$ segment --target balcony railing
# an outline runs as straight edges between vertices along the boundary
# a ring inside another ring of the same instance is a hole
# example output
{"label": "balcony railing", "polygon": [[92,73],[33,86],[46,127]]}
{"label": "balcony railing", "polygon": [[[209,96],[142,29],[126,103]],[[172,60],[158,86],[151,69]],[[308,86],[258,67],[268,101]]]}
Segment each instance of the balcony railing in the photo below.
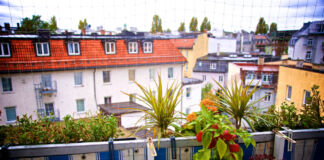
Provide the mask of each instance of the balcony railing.
{"label": "balcony railing", "polygon": [[[10,146],[7,148],[1,147],[0,157],[9,156],[6,158],[27,158],[44,157],[48,159],[99,159],[113,159],[117,160],[126,159],[152,159],[150,152],[147,148],[147,140],[128,140],[126,141],[115,141],[110,145],[114,147],[108,147],[108,142],[92,142],[82,143],[60,144],[33,145],[23,146]],[[258,132],[252,133],[253,137],[257,143],[255,149],[251,146],[245,148],[244,144],[240,144],[243,149],[244,153],[243,159],[249,159],[249,157],[261,154],[273,155],[277,159],[321,159],[324,155],[322,146],[324,145],[324,128],[319,129],[309,129],[301,130],[281,131],[281,133],[288,135],[298,143],[291,145],[288,141],[272,132]],[[175,139],[176,145],[176,149],[171,149],[171,139],[161,139],[160,148],[156,148],[157,152],[157,157],[154,159],[163,160],[176,158],[177,159],[192,159],[192,155],[201,149],[201,143],[196,142],[195,137],[178,137]],[[154,140],[154,145],[157,146],[157,140]],[[176,152],[176,157],[170,156]],[[242,143],[241,139],[238,143]]]}
{"label": "balcony railing", "polygon": [[56,93],[57,91],[57,85],[56,81],[52,81],[52,84],[49,86],[47,86],[42,83],[38,86],[40,86],[40,92],[43,94],[47,94]]}

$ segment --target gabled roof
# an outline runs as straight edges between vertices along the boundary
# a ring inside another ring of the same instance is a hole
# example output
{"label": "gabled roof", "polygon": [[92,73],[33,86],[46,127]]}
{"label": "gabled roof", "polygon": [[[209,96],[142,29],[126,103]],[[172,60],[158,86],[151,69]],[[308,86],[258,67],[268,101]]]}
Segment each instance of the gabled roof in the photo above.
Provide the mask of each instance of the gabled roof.
{"label": "gabled roof", "polygon": [[[143,53],[142,45],[142,40],[135,37],[131,39],[128,38],[118,37],[118,39],[108,38],[108,39],[116,42],[116,54],[105,54],[105,50],[102,39],[90,38],[85,39],[81,38],[74,38],[71,40],[80,42],[80,46],[81,54],[73,56],[68,55],[67,46],[66,44],[67,40],[59,38],[55,39],[53,38],[49,39],[50,56],[44,56],[42,57],[36,56],[35,43],[38,39],[31,36],[27,38],[20,39],[12,37],[6,40],[10,42],[11,56],[6,58],[2,57],[0,59],[0,73],[9,73],[39,71],[65,70],[74,69],[99,68],[133,66],[149,65],[168,64],[185,63],[186,59],[169,39],[150,39],[153,43],[153,53]],[[127,41],[129,40],[138,42],[138,54],[129,54],[127,48]]]}
{"label": "gabled roof", "polygon": [[192,49],[195,42],[195,39],[193,38],[188,39],[190,38],[186,39],[170,39],[171,42],[179,49]]}

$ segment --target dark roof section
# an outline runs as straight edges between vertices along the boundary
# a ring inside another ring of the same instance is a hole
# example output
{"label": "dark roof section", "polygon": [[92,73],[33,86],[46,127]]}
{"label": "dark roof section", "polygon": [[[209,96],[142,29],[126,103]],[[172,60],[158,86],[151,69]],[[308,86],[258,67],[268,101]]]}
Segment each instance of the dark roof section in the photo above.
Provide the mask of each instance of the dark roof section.
{"label": "dark roof section", "polygon": [[314,72],[315,73],[324,74],[324,71],[322,70],[317,70],[310,68],[306,68],[306,66],[302,67],[304,68],[295,67],[297,66],[287,65],[279,65],[281,66],[289,68],[302,70],[307,71]]}
{"label": "dark roof section", "polygon": [[[138,110],[135,109],[137,109],[148,110],[148,108],[133,102],[120,102],[118,103],[104,104],[100,104],[99,106],[102,111],[107,114],[115,114],[113,115],[117,116],[124,114],[129,113],[142,112]],[[132,108],[136,108],[134,109],[130,109]]]}
{"label": "dark roof section", "polygon": [[198,84],[202,83],[203,81],[199,79],[193,78],[184,78],[183,85]]}

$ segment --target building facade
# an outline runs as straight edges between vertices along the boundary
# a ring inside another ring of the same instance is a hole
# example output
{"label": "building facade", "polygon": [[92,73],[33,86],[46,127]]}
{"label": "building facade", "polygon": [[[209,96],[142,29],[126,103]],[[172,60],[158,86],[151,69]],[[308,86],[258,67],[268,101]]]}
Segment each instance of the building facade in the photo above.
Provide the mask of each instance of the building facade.
{"label": "building facade", "polygon": [[324,64],[324,21],[316,21],[312,22],[304,23],[303,27],[293,35],[289,42],[288,55],[290,59],[295,60],[303,60],[306,62],[308,62],[316,64]]}
{"label": "building facade", "polygon": [[[76,35],[71,34],[55,35],[51,35],[47,32],[40,32],[36,35],[0,35],[1,48],[0,65],[1,91],[0,100],[1,120],[0,124],[6,124],[14,122],[18,115],[26,114],[31,115],[36,119],[37,113],[42,116],[54,114],[58,121],[68,114],[72,115],[76,118],[86,117],[98,113],[101,104],[111,104],[125,102],[133,102],[134,98],[127,96],[123,92],[131,94],[135,96],[142,94],[134,82],[135,81],[146,86],[153,86],[158,74],[160,74],[164,85],[177,81],[180,85],[183,81],[183,66],[186,60],[169,39],[156,36],[142,36],[136,35],[132,36]],[[141,105],[145,105],[140,102],[135,102]]]}

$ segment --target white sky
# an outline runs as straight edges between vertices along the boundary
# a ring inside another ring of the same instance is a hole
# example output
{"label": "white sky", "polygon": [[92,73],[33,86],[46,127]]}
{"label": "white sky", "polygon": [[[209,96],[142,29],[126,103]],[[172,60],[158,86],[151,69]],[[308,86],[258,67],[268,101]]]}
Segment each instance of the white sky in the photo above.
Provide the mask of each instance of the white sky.
{"label": "white sky", "polygon": [[264,17],[269,26],[271,22],[277,22],[279,30],[294,29],[299,29],[305,22],[324,19],[324,0],[198,0],[106,0],[0,0],[0,23],[2,26],[4,22],[9,22],[14,27],[23,17],[30,17],[34,14],[42,16],[42,20],[49,21],[50,17],[56,15],[59,29],[77,29],[79,20],[86,18],[92,29],[96,29],[96,27],[102,25],[105,30],[114,30],[118,27],[123,27],[124,23],[128,27],[136,27],[141,31],[150,31],[153,14],[158,14],[162,19],[162,26],[165,31],[168,27],[172,30],[177,30],[181,22],[185,21],[186,31],[188,31],[190,21],[193,16],[198,17],[198,28],[204,17],[208,17],[211,22],[212,28],[223,29],[227,31],[236,31],[243,29],[248,31],[255,30],[259,18]]}

